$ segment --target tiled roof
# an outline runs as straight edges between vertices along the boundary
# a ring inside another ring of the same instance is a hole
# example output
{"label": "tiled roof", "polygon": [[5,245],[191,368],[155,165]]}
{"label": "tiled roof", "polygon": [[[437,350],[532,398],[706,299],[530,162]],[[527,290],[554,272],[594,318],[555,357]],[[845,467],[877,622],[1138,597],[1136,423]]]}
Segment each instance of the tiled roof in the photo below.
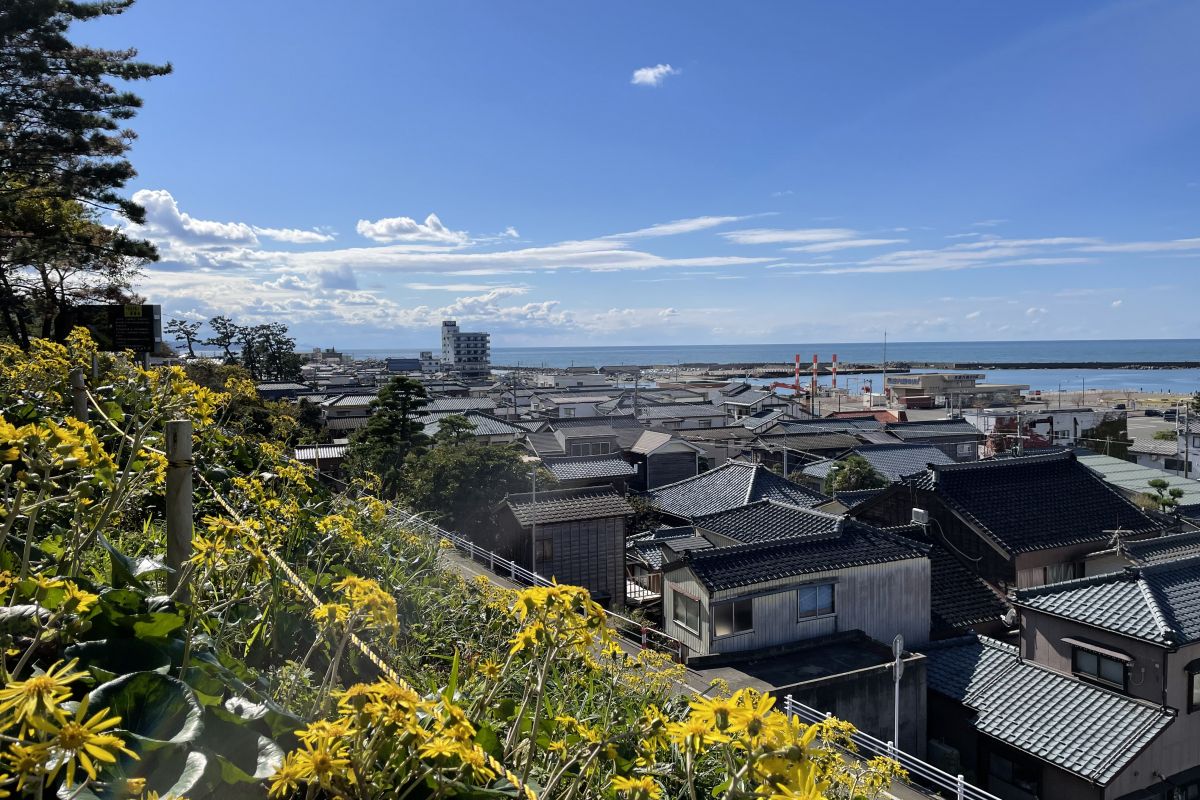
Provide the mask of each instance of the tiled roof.
{"label": "tiled roof", "polygon": [[1200,640],[1200,557],[1129,568],[1123,571],[1022,590],[1015,593],[1014,604],[1164,645],[1180,645]]}
{"label": "tiled roof", "polygon": [[1101,785],[1108,783],[1162,731],[1174,721],[1174,715],[1158,707],[1058,673],[1034,663],[1020,660],[1016,648],[988,638],[974,636],[925,645],[928,688],[977,712],[972,722],[977,731]]}
{"label": "tiled roof", "polygon": [[1128,533],[1158,531],[1161,526],[1077,461],[1069,451],[1050,454],[958,464],[939,465],[905,481],[916,488],[931,491],[957,513],[974,524],[1010,553],[1019,553],[1090,542],[1107,541],[1118,528]]}
{"label": "tiled roof", "polygon": [[1183,491],[1183,495],[1179,500],[1180,506],[1185,509],[1194,506],[1200,506],[1200,481],[1180,476],[1173,473],[1139,465],[1133,462],[1104,455],[1077,455],[1079,462],[1098,474],[1108,483],[1130,492],[1153,492],[1147,482],[1154,479],[1165,480],[1173,488],[1177,488]]}
{"label": "tiled roof", "polygon": [[613,414],[604,416],[586,417],[576,417],[556,418],[549,421],[555,430],[565,430],[576,427],[604,426],[614,428],[640,428],[645,427],[631,414]]}
{"label": "tiled roof", "polygon": [[876,489],[869,489],[842,491],[835,492],[834,496],[836,500],[849,510],[882,492],[884,489],[878,488]]}
{"label": "tiled roof", "polygon": [[[859,446],[860,442],[855,436],[845,433],[829,431],[804,434],[776,433],[772,432],[761,436],[759,443],[764,446],[781,447],[791,451],[803,453],[821,451],[833,451],[838,452]],[[778,430],[786,423],[782,423],[773,430]]]}
{"label": "tiled roof", "polygon": [[275,383],[260,383],[255,386],[258,391],[308,391],[309,387],[307,385],[293,382],[279,382]]}
{"label": "tiled roof", "polygon": [[693,518],[694,526],[721,534],[741,543],[763,542],[805,536],[826,536],[834,534],[841,523],[841,516],[799,507],[769,499],[765,499],[723,511]]}
{"label": "tiled roof", "polygon": [[636,473],[636,469],[618,456],[610,455],[598,455],[561,458],[544,460],[544,464],[558,480],[562,481],[629,476]]}
{"label": "tiled roof", "polygon": [[930,599],[934,630],[944,632],[966,629],[973,625],[998,620],[1007,612],[1008,606],[984,581],[966,567],[945,548],[934,543],[930,549],[931,573]]}
{"label": "tiled roof", "polygon": [[344,458],[348,447],[344,445],[337,445],[327,444],[325,445],[300,445],[295,448],[293,457],[298,460],[303,461],[332,460]]}
{"label": "tiled roof", "polygon": [[[878,472],[890,481],[895,482],[906,476],[918,473],[926,469],[929,464],[952,464],[956,462],[940,450],[930,445],[915,444],[911,445],[897,444],[895,445],[871,445],[858,447],[846,455],[856,454],[862,456]],[[804,468],[803,473],[810,477],[824,479],[839,458],[815,462]]]}
{"label": "tiled roof", "polygon": [[1177,439],[1165,440],[1158,440],[1147,438],[1135,438],[1133,442],[1128,448],[1128,452],[1175,457],[1179,449]]}
{"label": "tiled roof", "polygon": [[759,390],[747,390],[726,398],[722,400],[721,405],[727,405],[746,406],[753,405],[769,398],[772,396],[772,392]]}
{"label": "tiled roof", "polygon": [[[695,527],[687,526],[685,527],[663,528],[648,532],[628,541],[628,547],[630,554],[653,570],[661,570],[664,563],[674,557],[675,553],[698,549],[709,549],[714,545],[695,531]],[[663,545],[669,546],[674,553],[664,554]]]}
{"label": "tiled roof", "polygon": [[473,426],[472,432],[474,436],[489,436],[508,435],[521,436],[527,433],[526,429],[481,411],[473,410],[459,412],[437,412],[423,417],[419,420],[425,427],[424,432],[429,435],[435,435],[439,429],[441,421],[449,416],[460,416],[466,418]]}
{"label": "tiled roof", "polygon": [[1128,558],[1136,564],[1145,566],[1192,558],[1200,555],[1200,530],[1191,532],[1167,535],[1155,538],[1125,543],[1123,549]]}
{"label": "tiled roof", "polygon": [[374,394],[357,393],[351,394],[330,395],[322,404],[327,407],[348,408],[366,408],[377,399],[377,395]]}
{"label": "tiled roof", "polygon": [[[718,591],[792,577],[856,566],[925,557],[925,552],[920,546],[903,538],[849,518],[835,517],[836,522],[827,533],[756,543],[686,552],[674,565],[687,566],[710,591]],[[807,511],[808,514],[819,515],[819,512]]]}
{"label": "tiled roof", "polygon": [[886,426],[887,432],[904,441],[911,440],[933,438],[945,436],[958,436],[969,435],[984,439],[984,434],[980,430],[964,420],[949,419],[951,420],[934,420],[904,423],[891,423]]}
{"label": "tiled roof", "polygon": [[790,420],[781,422],[780,427],[788,433],[795,433],[800,434],[821,431],[839,432],[880,431],[884,429],[884,424],[872,418],[821,418],[820,419]]}
{"label": "tiled roof", "polygon": [[809,507],[825,502],[830,498],[815,491],[791,482],[772,472],[762,465],[739,461],[728,461],[724,465],[676,483],[659,487],[648,495],[651,505],[664,512],[683,518],[690,518],[718,512],[764,499],[774,499],[798,506]]}
{"label": "tiled roof", "polygon": [[564,449],[553,432],[531,432],[526,434],[526,442],[536,455],[543,458],[566,455]]}
{"label": "tiled roof", "polygon": [[639,418],[657,419],[725,417],[727,412],[716,406],[702,403],[694,404],[668,404],[648,407],[638,407],[637,414]]}
{"label": "tiled roof", "polygon": [[744,427],[754,430],[771,426],[785,416],[786,412],[782,409],[776,408],[768,409],[742,418],[741,422]]}
{"label": "tiled roof", "polygon": [[535,504],[532,493],[510,494],[505,501],[522,527],[531,527],[536,516],[537,524],[544,524],[612,517],[634,516],[634,510],[624,498],[614,490],[606,488],[581,488],[538,492]]}
{"label": "tiled roof", "polygon": [[542,398],[546,401],[557,405],[564,404],[574,404],[578,403],[589,404],[596,404],[605,402],[611,399],[610,395],[604,394],[598,394],[594,395],[559,395]]}
{"label": "tiled roof", "polygon": [[722,426],[704,429],[686,429],[678,431],[677,435],[681,438],[694,441],[733,441],[737,440],[748,441],[756,437],[753,430],[742,425],[733,425],[731,426]]}
{"label": "tiled roof", "polygon": [[437,397],[431,399],[420,409],[424,413],[430,413],[446,411],[452,412],[476,409],[481,410],[494,410],[497,405],[493,399],[487,398],[461,397]]}
{"label": "tiled roof", "polygon": [[326,420],[325,425],[329,430],[334,431],[355,430],[365,427],[371,417],[365,416],[356,416],[352,417],[336,417]]}

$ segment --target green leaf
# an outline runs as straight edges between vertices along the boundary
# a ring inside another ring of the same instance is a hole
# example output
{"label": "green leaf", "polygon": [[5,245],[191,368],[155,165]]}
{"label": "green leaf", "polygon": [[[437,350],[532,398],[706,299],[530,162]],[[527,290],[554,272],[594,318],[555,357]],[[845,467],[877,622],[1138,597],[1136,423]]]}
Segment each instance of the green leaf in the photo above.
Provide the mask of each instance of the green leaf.
{"label": "green leaf", "polygon": [[133,624],[135,635],[141,638],[164,638],[184,626],[185,618],[181,614],[166,612],[143,614],[141,619]]}
{"label": "green leaf", "polygon": [[180,680],[155,672],[138,672],[123,676],[98,687],[89,694],[89,707],[95,709],[108,708],[112,714],[121,717],[121,728],[146,745],[179,744],[193,741],[201,734],[203,726],[201,705],[192,690]]}
{"label": "green leaf", "polygon": [[0,633],[10,634],[27,632],[36,628],[39,619],[43,622],[50,617],[50,611],[36,604],[24,604],[12,606],[0,606]]}
{"label": "green leaf", "polygon": [[495,730],[491,725],[484,723],[479,726],[474,740],[477,745],[486,753],[498,759],[502,758],[503,753],[501,744],[498,735]]}
{"label": "green leaf", "polygon": [[166,674],[170,667],[170,658],[163,649],[141,639],[105,639],[75,644],[64,649],[63,658],[79,658],[81,668],[89,669],[101,682],[110,681],[120,675],[134,672],[151,671]]}
{"label": "green leaf", "polygon": [[144,591],[148,591],[148,587],[138,579],[136,572],[137,564],[130,558],[109,542],[103,534],[97,533],[97,541],[110,555],[112,574],[112,583],[114,587],[133,586]]}
{"label": "green leaf", "polygon": [[179,746],[167,746],[156,750],[142,750],[137,760],[124,756],[117,763],[105,770],[105,784],[91,784],[86,788],[60,786],[58,793],[59,800],[121,800],[129,795],[124,791],[125,781],[131,778],[145,778],[147,793],[155,792],[164,800],[186,797],[197,798],[209,795],[202,787],[210,781],[203,780],[210,763],[209,758],[204,752]]}
{"label": "green leaf", "polygon": [[220,759],[223,778],[230,783],[262,780],[271,776],[283,761],[284,752],[275,742],[243,725],[235,724],[208,713],[204,721],[204,731],[195,744],[213,753]]}

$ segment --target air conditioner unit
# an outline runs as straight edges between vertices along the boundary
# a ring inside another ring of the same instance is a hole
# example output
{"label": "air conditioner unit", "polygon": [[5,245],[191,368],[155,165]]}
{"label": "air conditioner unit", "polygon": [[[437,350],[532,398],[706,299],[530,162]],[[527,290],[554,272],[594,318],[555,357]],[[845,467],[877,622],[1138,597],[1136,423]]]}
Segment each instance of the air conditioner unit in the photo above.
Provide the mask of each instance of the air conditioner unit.
{"label": "air conditioner unit", "polygon": [[912,511],[911,522],[918,525],[928,525],[929,521],[929,514],[927,510],[913,507]]}

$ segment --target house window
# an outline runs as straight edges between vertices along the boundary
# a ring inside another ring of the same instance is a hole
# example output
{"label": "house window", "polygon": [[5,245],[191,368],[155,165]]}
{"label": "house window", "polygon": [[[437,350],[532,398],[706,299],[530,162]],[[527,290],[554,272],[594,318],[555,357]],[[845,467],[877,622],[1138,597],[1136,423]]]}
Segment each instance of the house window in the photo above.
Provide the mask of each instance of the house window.
{"label": "house window", "polygon": [[803,619],[819,617],[833,614],[835,610],[834,603],[834,587],[832,583],[801,587],[798,591],[799,601],[799,617]]}
{"label": "house window", "polygon": [[699,635],[699,626],[700,604],[699,600],[680,593],[677,589],[672,592],[673,600],[672,618],[677,625],[695,634]]}
{"label": "house window", "polygon": [[959,443],[957,446],[957,453],[959,457],[969,457],[977,453],[977,445],[971,441],[966,443]]}
{"label": "house window", "polygon": [[712,419],[699,419],[698,422],[698,428],[712,428]]}
{"label": "house window", "polygon": [[1048,584],[1057,583],[1082,577],[1080,567],[1081,566],[1074,563],[1064,563],[1062,564],[1050,565],[1043,568],[1043,583]]}
{"label": "house window", "polygon": [[1126,677],[1125,662],[1084,648],[1074,647],[1072,661],[1074,674],[1085,677],[1126,691]]}
{"label": "house window", "polygon": [[561,415],[564,417],[575,417],[575,409],[572,407],[562,407],[561,410]]}
{"label": "house window", "polygon": [[1200,710],[1200,663],[1192,662],[1188,667],[1188,695],[1189,699],[1188,708],[1189,713]]}
{"label": "house window", "polygon": [[726,636],[751,631],[753,627],[753,602],[750,598],[714,605],[713,612],[714,637]]}
{"label": "house window", "polygon": [[550,563],[554,557],[553,538],[540,538],[536,540],[535,557],[536,564],[539,568],[543,565]]}

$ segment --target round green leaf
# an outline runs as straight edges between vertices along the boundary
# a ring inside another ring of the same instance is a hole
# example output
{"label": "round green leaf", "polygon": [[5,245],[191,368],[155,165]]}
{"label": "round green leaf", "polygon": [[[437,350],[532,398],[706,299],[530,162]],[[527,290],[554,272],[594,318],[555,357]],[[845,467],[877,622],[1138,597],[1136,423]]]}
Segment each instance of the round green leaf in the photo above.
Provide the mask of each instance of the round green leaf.
{"label": "round green leaf", "polygon": [[89,694],[89,707],[93,709],[108,708],[111,713],[121,717],[121,728],[149,746],[168,743],[177,744],[194,741],[202,732],[203,726],[201,705],[192,690],[180,680],[155,672],[138,672],[123,676],[98,687]]}
{"label": "round green leaf", "polygon": [[119,675],[136,672],[151,671],[166,674],[170,667],[170,658],[163,649],[141,639],[105,639],[72,645],[64,650],[64,658],[78,658],[82,667],[90,670],[102,681],[111,681]]}
{"label": "round green leaf", "polygon": [[231,782],[263,780],[273,775],[283,761],[284,752],[275,742],[243,725],[231,723],[210,713],[206,716],[203,733],[197,741],[197,745],[217,755],[222,760],[222,775],[226,781]]}
{"label": "round green leaf", "polygon": [[85,788],[61,786],[58,792],[59,800],[122,800],[128,797],[124,783],[130,778],[145,778],[147,792],[157,792],[160,800],[175,800],[179,798],[204,796],[208,793],[197,788],[203,783],[210,783],[203,780],[210,762],[207,754],[197,750],[190,751],[180,746],[169,746],[156,750],[142,752],[139,760],[124,756],[114,765],[105,770],[102,776],[104,782],[90,784]]}

